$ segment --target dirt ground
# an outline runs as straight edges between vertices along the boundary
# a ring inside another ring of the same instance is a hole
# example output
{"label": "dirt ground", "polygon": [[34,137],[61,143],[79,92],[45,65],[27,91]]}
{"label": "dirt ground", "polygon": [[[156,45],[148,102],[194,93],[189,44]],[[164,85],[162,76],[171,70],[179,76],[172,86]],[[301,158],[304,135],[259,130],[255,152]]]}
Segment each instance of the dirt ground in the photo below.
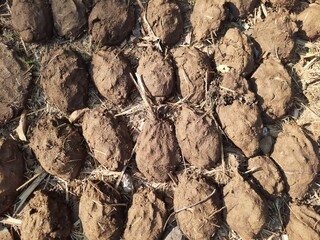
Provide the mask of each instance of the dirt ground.
{"label": "dirt ground", "polygon": [[113,239],[152,239],[171,240],[196,239],[235,240],[264,239],[281,240],[320,239],[320,1],[244,0],[31,0],[0,0],[0,239]]}

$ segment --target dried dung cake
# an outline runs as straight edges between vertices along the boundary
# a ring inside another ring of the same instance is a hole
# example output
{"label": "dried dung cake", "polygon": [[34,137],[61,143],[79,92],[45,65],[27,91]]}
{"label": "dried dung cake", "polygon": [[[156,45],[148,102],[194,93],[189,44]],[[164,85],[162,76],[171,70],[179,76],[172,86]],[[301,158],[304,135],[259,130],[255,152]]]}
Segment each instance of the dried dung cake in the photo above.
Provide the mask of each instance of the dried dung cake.
{"label": "dried dung cake", "polygon": [[199,41],[207,37],[210,37],[211,33],[214,37],[214,35],[219,29],[226,16],[225,7],[224,9],[225,0],[197,0],[195,3],[192,14],[191,13],[190,19],[192,27],[192,30],[195,41]]}
{"label": "dried dung cake", "polygon": [[307,8],[303,11],[297,16],[298,24],[300,27],[302,34],[301,33],[302,36],[307,38],[308,39],[315,40],[319,38],[320,36],[320,5],[318,4],[310,4],[308,8]]}
{"label": "dried dung cake", "polygon": [[289,206],[290,210],[290,219],[288,224],[286,227],[286,232],[288,236],[289,239],[303,239],[318,240],[320,235],[320,215],[315,212],[311,207],[303,206],[299,206],[295,204],[293,204]]}
{"label": "dried dung cake", "polygon": [[132,68],[128,60],[124,57],[122,53],[118,53],[109,49],[103,49],[93,55],[92,59],[91,68],[91,72],[92,78],[98,90],[102,96],[115,105],[122,104],[126,102],[133,86],[133,81],[130,75],[134,76]]}
{"label": "dried dung cake", "polygon": [[130,135],[129,131],[126,126],[117,119],[114,118],[110,113],[106,112],[101,109],[94,109],[85,113],[82,125],[83,135],[91,150],[96,160],[101,164],[110,170],[121,170],[125,162],[131,158],[131,153],[133,148],[133,144]]}
{"label": "dried dung cake", "polygon": [[275,143],[273,152],[271,156],[277,163],[280,166],[284,173],[289,187],[289,193],[292,198],[299,198],[303,196],[306,192],[316,176],[320,169],[320,163],[319,156],[309,138],[305,135],[303,131],[299,126],[292,122],[288,122],[283,125],[283,130],[278,136]]}
{"label": "dried dung cake", "polygon": [[191,47],[181,47],[176,49],[174,53],[174,59],[176,64],[178,81],[177,83],[179,92],[181,96],[192,103],[198,104],[205,100],[206,83],[207,85],[210,83],[212,76],[212,70],[208,56],[195,48]]}
{"label": "dried dung cake", "polygon": [[[213,236],[218,230],[222,220],[222,216],[221,212],[222,208],[221,196],[219,196],[218,190],[215,186],[210,184],[203,178],[188,178],[185,174],[179,178],[178,186],[174,189],[174,209],[176,213],[175,215],[178,225],[185,236],[187,236],[189,240],[204,239],[208,239],[208,236]],[[189,206],[210,197],[207,201],[201,203],[190,208]]]}
{"label": "dried dung cake", "polygon": [[72,224],[70,217],[70,211],[63,199],[57,193],[41,190],[33,193],[34,195],[28,202],[24,208],[22,214],[21,239],[44,240],[53,240],[57,239],[66,240],[71,232]]}
{"label": "dried dung cake", "polygon": [[226,4],[232,14],[235,18],[243,18],[247,17],[248,14],[253,12],[254,8],[258,5],[259,1],[257,0],[226,0],[227,4]]}
{"label": "dried dung cake", "polygon": [[173,66],[171,60],[168,56],[164,56],[159,52],[150,48],[148,48],[140,59],[138,67],[137,72],[142,79],[146,87],[153,97],[158,101],[162,101],[171,95],[174,89],[175,79]]}
{"label": "dried dung cake", "polygon": [[243,77],[239,75],[235,69],[231,69],[228,72],[223,74],[222,79],[219,85],[220,89],[219,93],[222,98],[223,102],[227,103],[231,100],[230,99],[243,101],[248,104],[251,104],[255,102],[255,95],[254,93],[250,91],[248,81]]}
{"label": "dried dung cake", "polygon": [[268,209],[265,202],[250,186],[239,174],[236,174],[224,188],[223,190],[224,196],[224,201],[226,208],[226,221],[232,230],[236,231],[238,235],[244,239],[255,239],[266,222],[268,215]]}
{"label": "dried dung cake", "polygon": [[[146,12],[146,18],[149,24],[149,25],[146,29],[150,26],[155,36],[159,38],[161,42],[165,45],[172,46],[179,41],[184,29],[184,25],[182,16],[181,11],[179,6],[175,0],[150,0],[147,5]],[[152,32],[148,34],[152,37]]]}
{"label": "dried dung cake", "polygon": [[285,182],[279,169],[272,159],[267,156],[257,156],[248,160],[248,170],[253,178],[253,183],[257,183],[261,188],[258,189],[267,197],[272,199],[278,196],[283,193],[286,188]]}
{"label": "dried dung cake", "polygon": [[280,12],[275,12],[271,13],[266,17],[264,21],[256,23],[253,30],[252,36],[255,40],[260,46],[263,53],[269,53],[274,56],[282,60],[289,60],[293,57],[295,44],[294,39],[294,33],[298,30],[296,25],[290,18],[289,14],[284,10]]}
{"label": "dried dung cake", "polygon": [[53,33],[53,23],[51,10],[49,0],[13,0],[12,2],[11,11],[12,25],[14,29],[18,32],[23,40],[28,43],[33,42],[39,42],[46,41],[50,39]]}
{"label": "dried dung cake", "polygon": [[165,204],[156,194],[153,190],[149,189],[139,189],[133,196],[132,204],[128,212],[128,218],[123,238],[125,240],[146,239],[150,239],[157,240],[161,237],[166,219],[167,215]]}
{"label": "dried dung cake", "polygon": [[80,36],[84,32],[87,25],[87,12],[86,14],[87,9],[85,5],[83,0],[51,0],[51,5],[54,23],[56,29],[58,34],[69,39],[74,39]]}
{"label": "dried dung cake", "polygon": [[49,53],[43,57],[41,69],[41,83],[45,92],[48,101],[63,112],[70,113],[75,110],[84,108],[87,104],[88,92],[88,83],[89,85],[88,74],[84,61],[78,53],[70,49],[64,48],[57,48],[59,49],[54,49]]}
{"label": "dried dung cake", "polygon": [[55,117],[46,116],[44,115],[38,122],[36,126],[33,130],[32,136],[30,140],[30,146],[41,165],[46,171],[52,175],[57,176],[65,180],[72,179],[78,176],[78,175],[87,155],[85,147],[83,143],[83,138],[76,128],[71,125],[66,119],[59,119]]}
{"label": "dried dung cake", "polygon": [[101,0],[96,3],[91,12],[88,19],[89,25],[89,30],[92,36],[92,41],[99,45],[117,45],[124,41],[128,36],[132,30],[135,24],[135,19],[133,6],[129,4],[127,0]]}
{"label": "dried dung cake", "polygon": [[22,185],[24,181],[24,159],[22,153],[18,147],[18,143],[13,140],[9,139],[4,139],[0,138],[0,214],[4,213],[13,203],[18,194],[19,193],[15,190]]}
{"label": "dried dung cake", "polygon": [[253,104],[251,105],[242,104],[242,103],[236,100],[230,105],[224,105],[218,106],[217,111],[218,116],[220,120],[223,130],[227,136],[237,147],[241,149],[245,156],[250,157],[256,154],[259,149],[259,142],[262,136],[262,121],[260,116],[260,112],[257,106]]}
{"label": "dried dung cake", "polygon": [[262,0],[262,2],[270,2],[272,5],[273,6],[281,8],[286,8],[290,10],[291,8],[295,6],[295,4],[299,1],[295,0]]}
{"label": "dried dung cake", "polygon": [[9,120],[16,116],[18,112],[22,109],[26,100],[28,94],[28,90],[31,80],[31,75],[28,70],[30,69],[27,64],[23,60],[16,56],[15,52],[11,50],[4,44],[0,43],[0,83],[1,87],[0,92],[0,126],[4,124]]}
{"label": "dried dung cake", "polygon": [[137,166],[140,172],[149,180],[164,181],[169,178],[169,173],[175,170],[176,167],[179,162],[178,145],[173,126],[167,121],[163,120],[158,120],[150,118],[144,122],[142,130],[137,139],[136,148],[136,160]]}
{"label": "dried dung cake", "polygon": [[214,121],[210,116],[203,112],[202,113],[198,113],[187,107],[183,107],[178,118],[175,123],[176,133],[177,138],[183,157],[191,164],[197,167],[202,168],[211,168],[215,166],[220,162],[221,156],[221,136],[219,131]]}
{"label": "dried dung cake", "polygon": [[84,234],[88,240],[105,239],[115,240],[120,239],[123,232],[124,222],[124,211],[126,206],[121,201],[120,195],[110,186],[101,182],[97,184],[89,181],[80,199],[79,210],[79,215],[83,228]]}
{"label": "dried dung cake", "polygon": [[255,63],[254,58],[253,46],[249,39],[246,35],[236,28],[230,28],[226,33],[224,37],[216,47],[215,51],[214,56],[215,63],[218,68],[221,65],[231,68],[235,69],[238,74],[241,75],[246,76],[252,72],[254,68]]}
{"label": "dried dung cake", "polygon": [[287,112],[290,107],[291,103],[292,94],[292,81],[291,77],[286,70],[279,60],[270,57],[270,58],[264,60],[263,62],[252,76],[250,82],[252,88],[257,95],[258,104],[261,108],[264,119],[266,122],[270,122],[274,120],[284,116]]}

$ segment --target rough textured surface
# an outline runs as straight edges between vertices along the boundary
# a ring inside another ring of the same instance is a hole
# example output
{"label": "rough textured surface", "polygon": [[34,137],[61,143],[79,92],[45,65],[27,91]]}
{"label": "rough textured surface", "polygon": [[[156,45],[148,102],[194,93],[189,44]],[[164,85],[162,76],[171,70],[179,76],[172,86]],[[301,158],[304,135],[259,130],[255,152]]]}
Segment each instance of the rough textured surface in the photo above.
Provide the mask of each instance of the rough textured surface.
{"label": "rough textured surface", "polygon": [[252,156],[258,151],[259,147],[259,142],[262,135],[262,122],[260,117],[260,113],[256,105],[249,105],[243,104],[238,101],[233,101],[232,105],[222,105],[217,108],[217,112],[223,129],[227,136],[235,145],[241,149],[244,154],[248,157]]}
{"label": "rough textured surface", "polygon": [[16,189],[23,184],[24,174],[24,160],[21,152],[18,147],[18,143],[10,139],[0,139],[0,214],[4,213],[11,205],[14,201],[18,193]]}
{"label": "rough textured surface", "polygon": [[235,69],[230,69],[230,71],[226,73],[224,73],[222,79],[220,83],[220,89],[219,93],[222,98],[223,102],[227,103],[231,100],[229,99],[238,100],[243,100],[247,103],[251,104],[254,103],[255,99],[255,95],[254,93],[250,91],[248,82],[244,77],[240,76],[239,75]]}
{"label": "rough textured surface", "polygon": [[88,75],[85,64],[79,54],[70,49],[59,48],[53,50],[43,58],[41,69],[41,82],[47,98],[50,103],[54,105],[63,112],[70,113],[75,110],[85,108],[88,96]]}
{"label": "rough textured surface", "polygon": [[133,82],[131,78],[130,74],[134,75],[132,68],[128,60],[124,57],[122,53],[118,53],[114,51],[105,49],[100,51],[93,55],[91,66],[91,74],[95,84],[101,95],[109,101],[114,104],[121,104],[125,103],[133,86]]}
{"label": "rough textured surface", "polygon": [[297,18],[298,22],[298,25],[301,27],[302,35],[312,40],[318,39],[320,36],[320,5],[318,4],[310,4],[309,7],[299,14]]}
{"label": "rough textured surface", "polygon": [[251,85],[253,90],[256,92],[257,96],[258,104],[261,108],[264,119],[268,122],[276,119],[281,117],[285,115],[290,106],[292,95],[292,80],[289,74],[280,61],[273,58],[267,58],[263,62],[252,76],[250,80]]}
{"label": "rough textured surface", "polygon": [[22,39],[26,42],[34,42],[45,41],[50,39],[52,35],[53,27],[52,15],[50,7],[48,0],[13,0],[11,10],[12,24],[14,28],[20,35]]}
{"label": "rough textured surface", "polygon": [[237,73],[241,75],[246,76],[252,72],[254,68],[254,57],[253,46],[248,37],[242,32],[235,28],[230,28],[226,33],[221,42],[217,45],[214,56],[214,59],[217,67],[220,65],[224,65],[229,67],[235,69]]}
{"label": "rough textured surface", "polygon": [[215,234],[221,224],[221,212],[222,204],[216,188],[212,186],[204,179],[199,177],[198,179],[194,178],[189,178],[184,175],[179,179],[179,183],[174,192],[174,210],[178,211],[193,204],[203,200],[212,195],[208,200],[191,208],[183,210],[175,215],[178,224],[181,230],[190,240],[207,239]]}
{"label": "rough textured surface", "polygon": [[70,211],[67,206],[62,199],[56,193],[52,192],[40,191],[36,191],[23,210],[22,216],[21,235],[21,239],[40,240],[52,240],[57,239],[66,240],[71,232],[72,224],[70,218]]}
{"label": "rough textured surface", "polygon": [[112,188],[105,184],[101,183],[97,184],[89,182],[86,187],[84,192],[80,199],[79,210],[79,216],[83,227],[84,233],[88,240],[105,239],[114,240],[118,240],[121,236],[123,231],[124,221],[124,212],[125,206],[121,206],[121,199],[119,194]]}
{"label": "rough textured surface", "polygon": [[0,43],[0,87],[1,85],[0,94],[0,126],[2,125],[7,121],[14,117],[17,113],[23,106],[26,99],[31,78],[28,68],[27,64],[25,63],[19,58],[16,55],[13,51],[8,49],[6,45]]}
{"label": "rough textured surface", "polygon": [[92,39],[96,44],[103,45],[116,45],[121,43],[130,33],[135,24],[134,10],[132,6],[128,4],[128,0],[102,0],[98,1],[92,10],[89,19],[89,30],[92,35]]}
{"label": "rough textured surface", "polygon": [[80,36],[84,31],[87,25],[87,16],[86,12],[87,10],[83,0],[51,0],[51,5],[54,23],[56,29],[59,35],[67,38],[74,39]]}
{"label": "rough textured surface", "polygon": [[221,23],[225,18],[226,13],[224,8],[225,0],[197,0],[194,6],[190,19],[193,30],[193,36],[196,41],[203,39],[211,33],[209,32],[215,32],[219,30]]}
{"label": "rough textured surface", "polygon": [[168,173],[174,171],[179,161],[178,146],[177,140],[174,131],[173,127],[168,121],[160,120],[149,119],[144,122],[143,128],[137,140],[136,147],[136,160],[137,166],[140,172],[149,180],[165,181],[169,178]]}
{"label": "rough textured surface", "polygon": [[53,117],[43,116],[38,122],[33,131],[30,141],[30,146],[41,165],[47,172],[55,176],[58,176],[66,180],[77,177],[84,162],[86,157],[86,149],[83,144],[83,138],[79,132],[65,119],[60,119]]}
{"label": "rough textured surface", "polygon": [[14,240],[11,234],[7,228],[0,224],[0,240]]}
{"label": "rough textured surface", "polygon": [[288,60],[293,57],[295,43],[294,42],[293,35],[297,30],[296,23],[292,22],[288,13],[284,10],[281,12],[274,12],[268,15],[266,19],[262,22],[258,22],[254,27],[252,36],[257,42],[260,46],[263,53],[269,53],[274,56],[278,57],[283,60]]}
{"label": "rough textured surface", "polygon": [[290,210],[290,219],[288,224],[286,227],[286,231],[289,238],[294,240],[297,239],[303,239],[318,240],[320,235],[320,215],[318,214],[312,209],[302,205],[303,206],[299,206],[297,205],[293,204],[289,206]]}
{"label": "rough textured surface", "polygon": [[166,219],[167,214],[164,202],[150,189],[139,189],[133,196],[132,204],[128,212],[128,218],[124,234],[123,239],[127,240],[144,239],[152,239],[156,240],[160,239]]}
{"label": "rough textured surface", "polygon": [[210,60],[205,54],[194,48],[180,47],[174,53],[174,59],[178,70],[177,74],[178,78],[178,89],[182,97],[188,100],[193,103],[199,103],[205,99],[205,93],[206,81],[209,85],[212,75],[211,74],[212,69],[210,65]]}
{"label": "rough textured surface", "polygon": [[177,138],[182,154],[189,163],[197,167],[204,168],[211,168],[217,165],[217,164],[221,158],[221,138],[220,133],[214,121],[210,116],[205,113],[197,113],[191,109],[184,106],[175,124]]}
{"label": "rough textured surface", "polygon": [[263,0],[263,2],[267,2],[267,1],[271,3],[272,5],[280,8],[285,8],[290,9],[299,1],[295,0]]}
{"label": "rough textured surface", "polygon": [[227,211],[226,220],[229,226],[240,235],[243,239],[256,239],[256,236],[262,228],[266,221],[268,216],[268,209],[263,200],[250,186],[247,182],[245,182],[239,174],[236,174],[227,185],[223,188],[225,206]]}
{"label": "rough textured surface", "polygon": [[167,57],[165,57],[159,52],[150,48],[149,48],[140,59],[138,67],[137,72],[142,79],[147,88],[151,94],[156,100],[161,101],[170,96],[173,90],[175,81],[174,75],[174,71],[171,60]]}
{"label": "rough textured surface", "polygon": [[257,0],[226,0],[228,8],[229,8],[232,14],[235,18],[245,18],[249,13],[253,12],[254,8],[258,5],[259,1]]}
{"label": "rough textured surface", "polygon": [[292,198],[299,198],[303,196],[306,192],[316,176],[320,169],[320,164],[319,157],[313,146],[312,142],[305,136],[302,130],[299,126],[293,123],[289,122],[283,126],[283,131],[277,136],[276,142],[274,146],[274,150],[271,156],[280,166],[284,172],[289,186],[289,193]]}
{"label": "rough textured surface", "polygon": [[86,113],[83,118],[82,128],[83,130],[83,135],[87,142],[91,151],[98,162],[106,167],[110,170],[121,170],[125,162],[130,159],[133,146],[129,131],[126,126],[113,117],[110,113],[102,111],[101,109],[93,109]]}
{"label": "rough textured surface", "polygon": [[262,187],[261,191],[263,192],[265,196],[269,198],[273,198],[281,194],[285,189],[285,183],[278,168],[271,158],[264,156],[258,156],[248,160],[248,170],[251,171],[251,175],[254,179],[254,183],[258,183]]}
{"label": "rough textured surface", "polygon": [[163,44],[171,46],[178,42],[183,32],[183,21],[180,8],[178,4],[177,4],[175,0],[149,0],[146,10],[146,17],[151,28],[154,33],[160,40]]}

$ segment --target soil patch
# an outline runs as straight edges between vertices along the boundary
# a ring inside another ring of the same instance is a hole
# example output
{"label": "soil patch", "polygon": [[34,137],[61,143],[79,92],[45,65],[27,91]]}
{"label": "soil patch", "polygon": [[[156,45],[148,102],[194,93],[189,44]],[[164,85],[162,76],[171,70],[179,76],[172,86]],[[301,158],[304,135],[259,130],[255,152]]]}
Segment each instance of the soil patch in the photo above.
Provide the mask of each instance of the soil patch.
{"label": "soil patch", "polygon": [[219,93],[222,99],[220,100],[224,103],[227,103],[234,100],[238,100],[247,104],[253,104],[255,101],[255,95],[254,93],[250,91],[248,81],[243,77],[239,75],[235,69],[231,69],[228,72],[223,74],[222,79],[219,85],[220,89]]}
{"label": "soil patch", "polygon": [[283,131],[277,136],[276,142],[274,146],[274,150],[271,156],[280,166],[285,173],[286,179],[289,185],[289,193],[292,198],[299,198],[303,196],[306,192],[310,186],[320,169],[320,163],[318,153],[316,152],[312,142],[305,135],[300,127],[294,123],[288,122],[283,127]]}
{"label": "soil patch", "polygon": [[123,239],[127,240],[142,239],[152,239],[157,240],[161,237],[166,219],[167,214],[164,202],[158,197],[155,192],[150,189],[139,189],[133,196],[132,204],[128,212],[128,218],[124,234]]}
{"label": "soil patch", "polygon": [[203,0],[197,0],[194,6],[190,19],[192,27],[192,30],[195,41],[199,41],[205,38],[218,31],[222,22],[226,17],[226,12],[224,6],[226,0],[217,0],[213,1]]}
{"label": "soil patch", "polygon": [[95,84],[101,95],[109,101],[114,104],[122,104],[126,102],[133,86],[133,81],[130,76],[134,76],[134,74],[131,66],[128,60],[124,57],[122,53],[118,53],[114,51],[105,49],[100,51],[93,55],[91,66],[91,74]]}
{"label": "soil patch", "polygon": [[24,181],[24,161],[22,153],[18,147],[18,143],[13,140],[9,139],[0,139],[0,214],[4,213],[13,203],[18,194],[16,189],[21,186]]}
{"label": "soil patch", "polygon": [[229,226],[235,231],[244,239],[255,239],[258,234],[266,222],[268,215],[268,209],[264,201],[250,186],[244,179],[237,173],[223,189],[225,206],[227,211],[226,220]]}
{"label": "soil patch", "polygon": [[16,116],[18,112],[22,109],[27,98],[28,93],[28,89],[30,85],[31,79],[31,75],[28,70],[30,69],[27,64],[23,60],[16,56],[16,54],[5,45],[0,42],[0,83],[1,87],[0,92],[0,126],[4,124],[9,120]]}
{"label": "soil patch", "polygon": [[178,118],[175,123],[177,139],[183,156],[189,163],[197,167],[202,168],[211,168],[217,165],[221,158],[221,138],[220,133],[214,121],[210,116],[203,112],[202,113],[198,113],[187,107],[183,107]]}
{"label": "soil patch", "polygon": [[22,214],[21,237],[23,239],[27,239],[52,240],[57,239],[66,240],[71,232],[72,224],[70,218],[70,211],[65,203],[60,196],[55,193],[51,192],[43,191],[36,191],[33,196],[25,207]]}
{"label": "soil patch", "polygon": [[88,93],[88,75],[85,64],[80,55],[76,52],[70,49],[64,48],[59,48],[53,50],[43,57],[41,71],[41,82],[47,98],[49,102],[65,113],[70,113],[75,110],[80,109],[85,107],[87,103]]}
{"label": "soil patch", "polygon": [[173,91],[175,81],[173,65],[169,56],[164,56],[159,52],[150,48],[143,54],[144,55],[140,58],[138,67],[137,72],[144,82],[146,87],[153,97],[155,97],[157,101],[162,101],[171,95]]}
{"label": "soil patch", "polygon": [[272,159],[266,156],[258,156],[248,160],[248,170],[251,171],[251,175],[253,178],[253,182],[258,184],[260,186],[259,190],[263,192],[265,197],[273,199],[283,193],[286,187],[280,171],[277,166]]}
{"label": "soil patch", "polygon": [[[217,188],[210,184],[203,178],[194,178],[184,175],[179,178],[178,186],[174,189],[174,210],[177,212],[175,216],[179,227],[183,233],[185,235],[190,239],[206,239],[210,236],[213,236],[216,232],[221,224],[221,212],[222,208],[221,197]],[[208,200],[193,207],[190,206],[210,197]],[[181,209],[185,209],[182,212]]]}
{"label": "soil patch", "polygon": [[285,115],[290,107],[291,103],[292,94],[292,80],[289,74],[280,61],[271,57],[263,61],[263,62],[252,76],[250,80],[253,89],[256,93],[259,106],[261,108],[264,119],[266,122],[270,122]]}
{"label": "soil patch", "polygon": [[[146,18],[153,32],[160,40],[164,44],[169,46],[173,46],[175,44],[179,41],[182,34],[184,25],[180,8],[175,0],[166,1],[168,0],[149,0],[146,10]],[[145,28],[148,29],[148,27]]]}
{"label": "soil patch", "polygon": [[149,180],[164,181],[169,179],[169,173],[174,171],[179,161],[178,143],[175,135],[173,127],[168,121],[162,120],[149,119],[144,122],[142,130],[138,137],[136,145],[136,160],[137,166],[140,172]]}
{"label": "soil patch", "polygon": [[54,23],[56,29],[59,35],[65,37],[69,39],[74,39],[80,36],[84,31],[87,26],[87,15],[86,13],[87,9],[84,3],[84,1],[80,0],[52,0],[51,5]]}
{"label": "soil patch", "polygon": [[316,4],[310,4],[308,8],[307,8],[297,16],[298,24],[301,28],[302,36],[307,38],[308,39],[315,40],[320,37],[320,13],[319,15],[320,9],[320,5]]}
{"label": "soil patch", "polygon": [[289,238],[290,239],[306,239],[315,240],[319,238],[320,234],[320,215],[316,213],[313,209],[306,206],[300,206],[293,204],[289,206],[290,210],[290,219],[288,224],[286,227],[286,231]]}
{"label": "soil patch", "polygon": [[11,10],[12,24],[14,28],[20,35],[22,39],[26,42],[37,42],[46,41],[50,39],[52,35],[53,31],[53,23],[51,9],[48,0],[34,0],[30,1],[22,0],[13,0]]}
{"label": "soil patch", "polygon": [[84,233],[88,240],[105,239],[115,240],[120,239],[123,231],[124,221],[124,214],[125,204],[122,205],[121,199],[119,194],[110,186],[101,182],[97,184],[89,181],[82,195],[80,200],[79,211],[79,215],[83,227]]}
{"label": "soil patch", "polygon": [[222,65],[235,69],[239,76],[240,75],[246,76],[253,71],[255,62],[254,59],[253,46],[248,37],[242,32],[235,28],[230,28],[226,33],[221,42],[217,45],[214,56],[215,63],[218,68],[221,64]]}
{"label": "soil patch", "polygon": [[87,142],[96,160],[101,164],[106,167],[110,170],[121,170],[125,162],[130,159],[133,146],[129,131],[126,126],[113,117],[111,114],[100,109],[94,109],[87,112],[84,116],[82,125],[83,135]]}
{"label": "soil patch", "polygon": [[192,103],[199,103],[205,100],[205,91],[206,87],[210,82],[212,78],[212,70],[209,59],[206,55],[195,48],[183,47],[179,47],[174,53],[174,58],[176,65],[177,69],[178,85],[178,89],[181,96]]}
{"label": "soil patch", "polygon": [[[230,105],[224,105],[218,106],[217,111],[222,127],[222,128],[227,136],[236,146],[240,148],[247,157],[251,157],[257,153],[259,149],[259,142],[262,136],[262,121],[260,116],[260,112],[257,106],[253,104],[251,105],[242,104],[242,103],[236,100]],[[233,124],[236,122],[238,124]]]}
{"label": "soil patch", "polygon": [[121,43],[129,35],[135,24],[135,20],[134,11],[133,7],[125,0],[101,0],[96,3],[89,16],[89,29],[92,36],[92,41],[99,45],[116,45]]}
{"label": "soil patch", "polygon": [[274,12],[267,16],[265,20],[257,23],[254,27],[252,36],[255,40],[260,46],[263,53],[269,53],[273,56],[278,58],[282,60],[290,60],[293,56],[295,44],[294,39],[294,33],[298,30],[295,23],[291,20],[289,14],[284,10],[278,12]]}
{"label": "soil patch", "polygon": [[235,18],[242,18],[246,17],[249,13],[253,12],[254,8],[258,5],[259,1],[257,0],[228,0],[226,5],[230,10],[230,11]]}
{"label": "soil patch", "polygon": [[43,116],[38,122],[36,126],[33,130],[32,136],[30,140],[30,145],[42,167],[49,173],[55,176],[61,177],[63,179],[67,180],[77,177],[84,162],[87,156],[85,147],[83,144],[83,138],[79,132],[65,119],[59,119],[55,117],[51,117]]}

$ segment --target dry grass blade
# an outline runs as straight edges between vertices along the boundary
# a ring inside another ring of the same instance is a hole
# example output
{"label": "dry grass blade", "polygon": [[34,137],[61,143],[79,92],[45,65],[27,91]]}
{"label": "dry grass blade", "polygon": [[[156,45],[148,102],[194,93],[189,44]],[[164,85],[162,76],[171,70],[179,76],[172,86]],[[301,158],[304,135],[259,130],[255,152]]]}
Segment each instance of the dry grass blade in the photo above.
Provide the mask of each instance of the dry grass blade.
{"label": "dry grass blade", "polygon": [[16,132],[18,136],[21,141],[27,141],[26,135],[25,135],[27,124],[26,119],[27,121],[26,117],[26,113],[24,110],[22,114],[21,113],[19,124],[15,131],[16,131]]}
{"label": "dry grass blade", "polygon": [[[18,200],[18,201],[14,207],[15,209],[15,214],[20,212],[22,209],[27,199],[39,185],[44,179],[47,175],[47,173],[41,168],[40,172],[35,175],[36,176],[32,178],[32,183],[19,195]],[[30,182],[29,180],[28,183]],[[24,185],[25,187],[25,184]]]}
{"label": "dry grass blade", "polygon": [[19,219],[14,218],[10,216],[7,216],[7,217],[0,220],[0,223],[8,225],[16,226],[20,226],[22,223],[23,222]]}

